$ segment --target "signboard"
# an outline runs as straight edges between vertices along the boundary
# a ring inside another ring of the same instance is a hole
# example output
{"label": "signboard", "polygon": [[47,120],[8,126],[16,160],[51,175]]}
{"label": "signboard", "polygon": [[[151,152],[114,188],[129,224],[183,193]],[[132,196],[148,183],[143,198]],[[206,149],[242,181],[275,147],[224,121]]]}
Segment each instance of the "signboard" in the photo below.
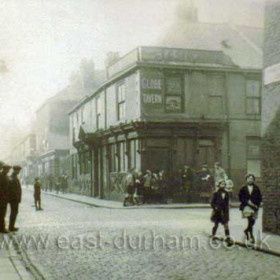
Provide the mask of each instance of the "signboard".
{"label": "signboard", "polygon": [[233,64],[230,60],[226,58],[222,51],[200,50],[181,49],[177,48],[173,48],[151,47],[141,47],[141,61],[146,62],[152,61],[155,62],[167,63],[171,62],[188,63],[203,63],[212,64],[229,65],[233,66]]}
{"label": "signboard", "polygon": [[146,104],[162,104],[162,98],[161,94],[145,94],[144,92],[143,97],[143,103]]}
{"label": "signboard", "polygon": [[155,112],[155,110],[158,112],[162,110],[163,110],[163,97],[164,83],[163,74],[161,71],[149,70],[142,70],[140,80],[141,93],[142,99],[142,103],[147,110],[147,112],[151,112],[149,111]]}
{"label": "signboard", "polygon": [[266,68],[265,67],[264,74],[264,85],[267,85],[276,82],[280,81],[280,63],[276,64],[275,64]]}

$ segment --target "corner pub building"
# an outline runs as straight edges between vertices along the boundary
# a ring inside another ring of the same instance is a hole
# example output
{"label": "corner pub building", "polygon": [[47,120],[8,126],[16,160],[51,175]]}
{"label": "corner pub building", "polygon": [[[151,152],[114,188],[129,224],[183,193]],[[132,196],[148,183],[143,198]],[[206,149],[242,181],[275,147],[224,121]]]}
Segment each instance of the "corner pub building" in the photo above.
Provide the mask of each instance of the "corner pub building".
{"label": "corner pub building", "polygon": [[261,81],[261,69],[244,69],[234,64],[230,58],[221,51],[198,50],[141,46],[133,50],[107,69],[107,81],[90,96],[86,97],[69,112],[70,122],[70,136],[71,146],[70,151],[72,168],[71,191],[101,198],[118,200],[123,197],[124,188],[123,179],[127,171],[132,168],[143,171],[148,170],[166,170],[168,174],[176,173],[184,164],[189,164],[197,172],[202,164],[208,164],[211,169],[215,161],[219,161],[233,180],[236,187],[235,195],[240,187],[247,172],[252,172],[258,176],[260,172],[259,147],[260,143]]}

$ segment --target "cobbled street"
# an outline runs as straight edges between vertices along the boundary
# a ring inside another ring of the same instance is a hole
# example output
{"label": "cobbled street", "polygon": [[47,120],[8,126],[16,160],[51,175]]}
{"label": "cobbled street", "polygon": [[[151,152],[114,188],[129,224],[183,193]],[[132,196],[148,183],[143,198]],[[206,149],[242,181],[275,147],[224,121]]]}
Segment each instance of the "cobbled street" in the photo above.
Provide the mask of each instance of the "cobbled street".
{"label": "cobbled street", "polygon": [[[109,279],[139,279],[143,280],[154,279],[196,279],[236,279],[251,280],[280,279],[279,258],[269,255],[236,246],[228,248],[221,243],[210,245],[208,235],[212,225],[209,220],[210,209],[145,209],[140,207],[136,209],[109,209],[92,207],[79,203],[69,201],[47,195],[42,195],[42,204],[45,211],[35,211],[32,191],[25,190],[23,194],[23,202],[20,206],[18,221],[19,231],[15,235],[22,249],[26,251],[32,262],[41,272],[47,280],[72,280]],[[231,209],[231,226],[242,233],[243,224],[238,209]],[[224,233],[220,228],[220,234]]]}

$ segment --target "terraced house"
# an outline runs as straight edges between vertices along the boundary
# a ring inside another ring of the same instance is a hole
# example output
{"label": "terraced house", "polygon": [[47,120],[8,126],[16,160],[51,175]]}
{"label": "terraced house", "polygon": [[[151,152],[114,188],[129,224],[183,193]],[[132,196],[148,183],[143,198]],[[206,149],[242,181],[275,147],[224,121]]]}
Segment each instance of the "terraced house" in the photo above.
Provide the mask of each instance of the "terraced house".
{"label": "terraced house", "polygon": [[107,69],[107,81],[91,95],[85,98],[70,111],[70,149],[72,170],[71,191],[108,199],[119,199],[123,194],[123,177],[130,168],[141,170],[165,170],[172,175],[185,164],[191,165],[195,170],[199,170],[201,165],[206,163],[212,168],[215,161],[220,161],[236,184],[241,184],[246,173],[250,171],[260,176],[259,143],[260,139],[261,87],[261,67],[241,66],[222,50],[207,50],[161,47],[146,47],[142,46],[133,50]]}

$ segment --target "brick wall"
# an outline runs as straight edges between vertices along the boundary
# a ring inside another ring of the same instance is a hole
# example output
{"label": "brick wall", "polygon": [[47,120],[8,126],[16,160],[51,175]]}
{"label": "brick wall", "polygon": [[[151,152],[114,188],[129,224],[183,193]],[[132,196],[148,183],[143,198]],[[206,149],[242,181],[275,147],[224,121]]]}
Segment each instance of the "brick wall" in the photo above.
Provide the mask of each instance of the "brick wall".
{"label": "brick wall", "polygon": [[[262,173],[264,189],[263,190],[264,201],[263,222],[264,231],[280,234],[280,176],[280,115],[280,76],[279,81],[264,85],[263,92],[263,110],[262,131],[263,135],[262,146]],[[268,0],[266,1],[265,18],[266,16],[265,22],[264,71],[266,72],[267,67],[280,63],[280,51],[279,47],[280,41],[280,4],[278,1]]]}

